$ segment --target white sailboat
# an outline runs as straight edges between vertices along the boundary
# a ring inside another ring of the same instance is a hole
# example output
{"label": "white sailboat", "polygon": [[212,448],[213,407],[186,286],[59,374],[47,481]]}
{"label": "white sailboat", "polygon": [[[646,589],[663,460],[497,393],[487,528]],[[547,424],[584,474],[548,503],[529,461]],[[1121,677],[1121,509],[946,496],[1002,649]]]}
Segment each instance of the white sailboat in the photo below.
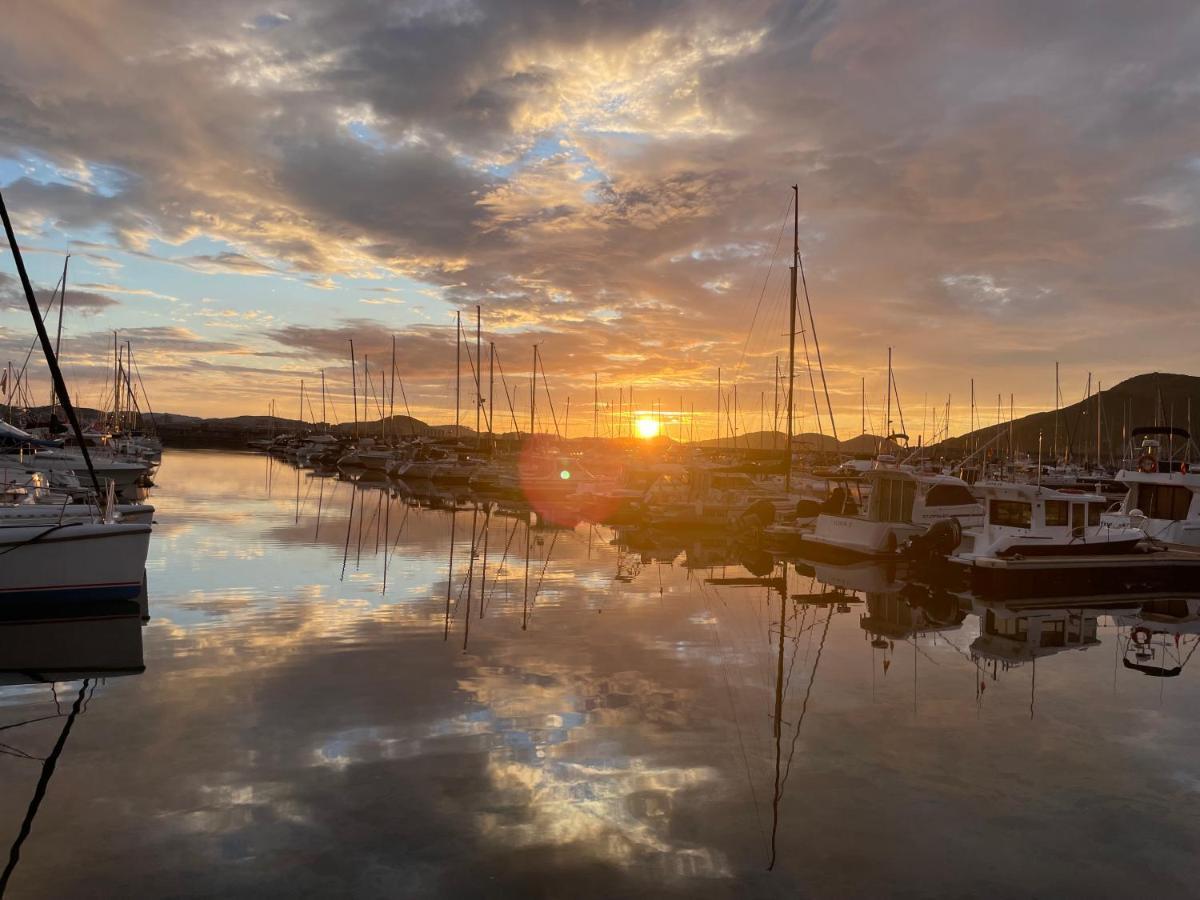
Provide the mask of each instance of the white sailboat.
{"label": "white sailboat", "polygon": [[[100,521],[0,524],[0,602],[54,598],[78,600],[121,600],[137,598],[142,591],[151,525],[123,523],[107,517]],[[79,444],[78,464],[72,468],[86,471],[97,498],[103,494],[99,473],[95,469],[35,297],[2,195],[0,195],[0,214],[22,287],[53,381],[55,393]],[[116,478],[109,480],[108,492],[110,509],[116,483]],[[112,463],[142,472],[146,467]],[[56,451],[59,463],[71,458]]]}

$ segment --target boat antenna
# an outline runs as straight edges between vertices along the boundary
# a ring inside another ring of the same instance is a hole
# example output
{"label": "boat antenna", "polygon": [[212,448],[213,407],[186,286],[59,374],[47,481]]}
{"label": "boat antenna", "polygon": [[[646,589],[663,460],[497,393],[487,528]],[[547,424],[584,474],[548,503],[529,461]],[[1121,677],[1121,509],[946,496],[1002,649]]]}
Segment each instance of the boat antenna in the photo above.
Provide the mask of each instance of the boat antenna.
{"label": "boat antenna", "polygon": [[55,390],[59,398],[76,438],[99,502],[102,493],[100,485],[76,412],[67,392],[67,388],[57,361],[57,357],[44,324],[21,254],[2,193],[0,193],[0,214],[22,286],[53,381]]}

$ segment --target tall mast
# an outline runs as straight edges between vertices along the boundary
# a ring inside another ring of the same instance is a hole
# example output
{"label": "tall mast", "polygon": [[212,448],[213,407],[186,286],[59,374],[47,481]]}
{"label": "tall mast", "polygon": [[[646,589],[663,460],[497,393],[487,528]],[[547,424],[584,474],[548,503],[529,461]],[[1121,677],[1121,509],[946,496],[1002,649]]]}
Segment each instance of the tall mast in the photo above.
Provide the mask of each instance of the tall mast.
{"label": "tall mast", "polygon": [[1097,381],[1096,408],[1096,467],[1100,467],[1101,449],[1101,443],[1102,387],[1101,382]]}
{"label": "tall mast", "polygon": [[884,440],[889,442],[893,433],[891,415],[892,379],[892,348],[888,347],[888,354],[887,392],[886,407],[885,430]]}
{"label": "tall mast", "polygon": [[299,413],[300,411],[299,420],[302,427],[304,423],[304,381],[302,378],[300,381],[299,402],[300,406]]}
{"label": "tall mast", "polygon": [[[55,347],[55,358],[61,360],[61,342],[63,323],[63,309],[65,302],[65,294],[67,278],[67,267],[70,256],[68,253],[64,260],[63,272],[61,286],[61,291],[59,299],[59,309]],[[53,415],[56,398],[57,396],[52,383],[51,406],[51,415]]]}
{"label": "tall mast", "polygon": [[494,431],[494,417],[495,413],[494,396],[494,377],[495,343],[490,340],[489,345],[489,384],[488,413],[487,422],[488,426],[489,450],[493,450],[495,442]]}
{"label": "tall mast", "polygon": [[786,437],[784,451],[785,481],[785,491],[790,491],[791,485],[792,455],[792,447],[794,424],[793,420],[795,363],[795,343],[797,308],[797,282],[799,253],[798,238],[798,183],[792,186],[793,192],[793,256],[790,274],[789,328],[788,385],[786,393],[787,408],[786,413]]}
{"label": "tall mast", "polygon": [[461,311],[456,311],[456,375],[455,396],[456,400],[455,421],[455,438],[459,438],[460,416],[461,371]]}
{"label": "tall mast", "polygon": [[351,363],[353,412],[354,436],[356,440],[359,438],[359,426],[357,402],[356,371],[356,363],[353,339],[349,340],[350,347]]}
{"label": "tall mast", "polygon": [[717,371],[718,379],[717,404],[716,414],[717,416],[717,448],[719,449],[721,445],[721,424],[723,396],[721,374],[721,369],[719,366]]}
{"label": "tall mast", "polygon": [[598,438],[598,410],[599,406],[598,397],[598,372],[594,372],[594,391],[593,414],[593,438]]}
{"label": "tall mast", "polygon": [[482,400],[481,385],[481,364],[482,360],[481,353],[481,307],[477,304],[475,373],[476,389],[476,445],[478,449],[482,434],[481,427]]}
{"label": "tall mast", "polygon": [[130,427],[134,425],[133,417],[136,406],[136,399],[134,391],[134,386],[132,374],[132,357],[131,342],[128,338],[125,343],[126,345],[126,359],[125,376],[128,392],[128,404]]}
{"label": "tall mast", "polygon": [[396,339],[394,333],[392,337],[389,397],[389,418],[395,430],[394,415],[395,417],[395,407],[394,403],[395,397],[396,367]]}
{"label": "tall mast", "polygon": [[1055,397],[1054,401],[1055,405],[1054,430],[1054,444],[1053,453],[1056,464],[1058,460],[1059,417],[1060,394],[1059,379],[1059,364],[1056,360],[1055,365]]}
{"label": "tall mast", "polygon": [[119,430],[120,401],[119,384],[120,377],[119,368],[119,356],[117,331],[113,330],[113,359],[114,363],[113,376],[113,428]]}
{"label": "tall mast", "polygon": [[0,215],[31,315],[58,395],[75,436],[96,493],[96,500],[99,505],[102,491],[74,408],[70,401],[63,377],[41,315],[3,198],[0,195]]}
{"label": "tall mast", "polygon": [[772,443],[772,449],[777,449],[777,439],[779,420],[779,355],[776,353],[773,388],[774,389],[773,412]]}
{"label": "tall mast", "polygon": [[321,390],[322,412],[322,424],[326,432],[328,432],[328,425],[326,411],[326,397],[325,374],[325,370],[321,368]]}
{"label": "tall mast", "polygon": [[364,353],[364,387],[363,410],[363,417],[362,419],[365,430],[369,417],[369,404],[368,399],[372,389],[369,377],[369,354]]}
{"label": "tall mast", "polygon": [[536,380],[538,351],[536,343],[533,346],[533,367],[531,375],[530,394],[531,401],[530,418],[530,436],[532,440],[535,431],[536,390]]}
{"label": "tall mast", "polygon": [[865,389],[865,375],[861,381],[861,417],[862,421],[861,428],[861,433],[865,435],[866,433],[866,412]]}

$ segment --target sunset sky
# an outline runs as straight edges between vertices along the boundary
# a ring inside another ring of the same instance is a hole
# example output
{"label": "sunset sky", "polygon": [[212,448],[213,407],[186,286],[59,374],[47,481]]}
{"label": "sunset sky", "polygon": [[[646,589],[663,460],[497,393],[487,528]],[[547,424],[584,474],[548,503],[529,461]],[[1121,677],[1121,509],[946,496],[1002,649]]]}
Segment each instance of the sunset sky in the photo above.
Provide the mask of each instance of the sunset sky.
{"label": "sunset sky", "polygon": [[[770,408],[775,354],[786,352],[789,185],[799,183],[800,245],[841,436],[859,434],[861,379],[878,431],[889,345],[911,435],[921,432],[923,398],[941,408],[952,393],[955,432],[966,428],[970,377],[987,421],[995,421],[996,394],[1014,394],[1018,413],[1052,406],[1055,360],[1062,361],[1064,400],[1081,398],[1089,371],[1106,384],[1145,371],[1195,372],[1200,244],[1200,8],[1193,2],[738,2],[456,2],[171,2],[11,0],[0,36],[0,181],[43,301],[71,253],[64,368],[82,406],[99,402],[115,328],[131,341],[156,410],[203,415],[262,414],[273,397],[284,415],[297,415],[299,380],[317,384],[323,367],[343,421],[349,418],[348,340],[382,367],[393,333],[411,412],[438,423],[453,419],[454,311],[462,308],[473,334],[475,304],[527,417],[530,346],[538,341],[560,416],[570,395],[573,433],[590,433],[593,372],[607,403],[632,384],[638,408],[704,413],[696,435],[712,435],[718,366],[726,388],[737,379],[744,429],[757,429],[760,394]],[[0,363],[24,360],[33,332],[7,251],[0,269]],[[802,353],[797,405],[815,428]]]}

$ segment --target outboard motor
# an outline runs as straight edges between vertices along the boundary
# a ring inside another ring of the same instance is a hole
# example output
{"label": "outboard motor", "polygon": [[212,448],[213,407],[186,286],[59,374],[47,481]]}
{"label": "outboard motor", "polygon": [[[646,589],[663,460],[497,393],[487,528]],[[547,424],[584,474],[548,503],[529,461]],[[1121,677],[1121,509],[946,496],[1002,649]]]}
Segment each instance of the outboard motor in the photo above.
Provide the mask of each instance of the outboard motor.
{"label": "outboard motor", "polygon": [[769,500],[760,500],[750,505],[741,517],[741,521],[746,524],[756,523],[762,529],[774,523],[776,512],[774,505]]}
{"label": "outboard motor", "polygon": [[950,555],[960,544],[962,537],[962,529],[961,524],[957,518],[951,518],[935,522],[925,534],[913,537],[909,543],[909,549],[912,554],[926,558],[944,557]]}

